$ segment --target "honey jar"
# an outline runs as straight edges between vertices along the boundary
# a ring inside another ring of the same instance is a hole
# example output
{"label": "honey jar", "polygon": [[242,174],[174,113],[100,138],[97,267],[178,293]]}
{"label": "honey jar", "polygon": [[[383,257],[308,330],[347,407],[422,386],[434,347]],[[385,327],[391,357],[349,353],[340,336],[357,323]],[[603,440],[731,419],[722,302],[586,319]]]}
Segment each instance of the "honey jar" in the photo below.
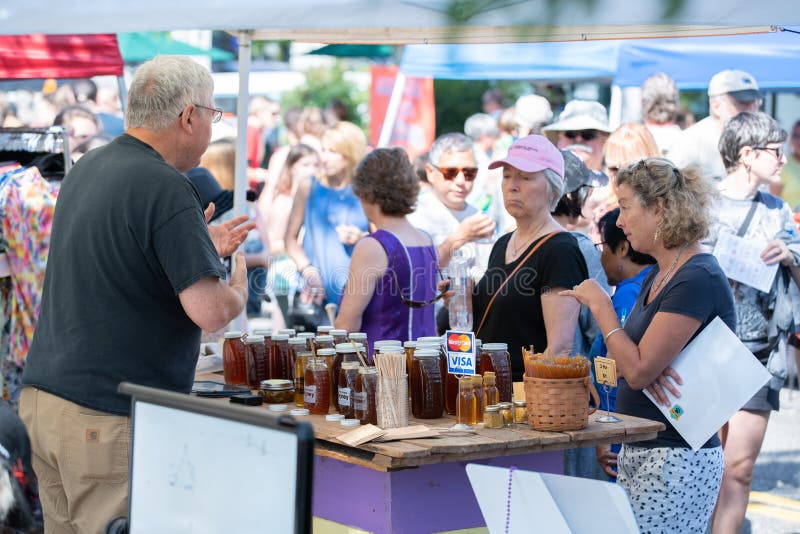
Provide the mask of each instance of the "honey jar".
{"label": "honey jar", "polygon": [[502,416],[504,426],[511,426],[514,422],[513,406],[511,402],[502,402],[498,404],[501,416]]}
{"label": "honey jar", "polygon": [[334,345],[349,342],[347,330],[341,329],[332,329],[328,334],[334,336]]}
{"label": "honey jar", "polygon": [[514,423],[519,424],[524,424],[528,423],[526,402],[523,400],[513,400]]}
{"label": "honey jar", "polygon": [[281,379],[261,380],[260,389],[263,400],[265,404],[288,404],[293,402],[295,393],[293,381]]}
{"label": "honey jar", "polygon": [[223,374],[225,382],[229,384],[240,385],[247,385],[246,348],[243,338],[243,333],[239,331],[229,331],[224,334],[225,340],[223,344]]}
{"label": "honey jar", "polygon": [[500,409],[498,405],[490,405],[485,407],[483,420],[484,424],[484,428],[495,428],[493,429],[501,428],[504,426],[502,414],[500,413]]}

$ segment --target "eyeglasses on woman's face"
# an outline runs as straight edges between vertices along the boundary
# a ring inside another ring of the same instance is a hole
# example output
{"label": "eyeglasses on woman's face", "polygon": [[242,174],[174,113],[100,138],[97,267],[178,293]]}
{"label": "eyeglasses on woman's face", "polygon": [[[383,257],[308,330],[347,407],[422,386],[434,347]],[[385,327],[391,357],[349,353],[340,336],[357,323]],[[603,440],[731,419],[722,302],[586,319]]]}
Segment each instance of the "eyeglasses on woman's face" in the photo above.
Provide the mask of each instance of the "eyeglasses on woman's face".
{"label": "eyeglasses on woman's face", "polygon": [[783,147],[751,147],[755,150],[761,151],[765,151],[769,152],[773,154],[777,160],[781,160],[784,156],[784,152]]}

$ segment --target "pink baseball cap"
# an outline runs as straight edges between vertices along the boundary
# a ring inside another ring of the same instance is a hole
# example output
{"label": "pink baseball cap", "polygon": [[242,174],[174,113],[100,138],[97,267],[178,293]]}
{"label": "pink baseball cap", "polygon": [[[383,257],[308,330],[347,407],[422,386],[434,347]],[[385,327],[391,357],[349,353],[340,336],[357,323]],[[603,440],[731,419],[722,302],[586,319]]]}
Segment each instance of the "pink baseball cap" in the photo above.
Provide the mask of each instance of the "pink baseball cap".
{"label": "pink baseball cap", "polygon": [[550,169],[563,179],[564,175],[564,159],[560,151],[545,137],[541,135],[529,135],[512,142],[506,157],[492,162],[488,168],[493,169],[506,164],[525,172],[535,172]]}

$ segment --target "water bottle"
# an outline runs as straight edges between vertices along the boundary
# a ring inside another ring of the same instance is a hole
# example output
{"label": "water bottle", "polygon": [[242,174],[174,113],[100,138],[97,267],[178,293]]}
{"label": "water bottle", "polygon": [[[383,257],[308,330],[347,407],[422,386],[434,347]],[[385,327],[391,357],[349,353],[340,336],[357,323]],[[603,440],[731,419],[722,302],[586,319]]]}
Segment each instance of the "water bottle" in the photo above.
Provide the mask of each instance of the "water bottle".
{"label": "water bottle", "polygon": [[449,302],[448,309],[450,326],[452,330],[467,331],[471,331],[473,323],[471,293],[471,278],[469,274],[469,259],[457,250],[451,258],[448,269],[450,276],[450,288],[454,293]]}

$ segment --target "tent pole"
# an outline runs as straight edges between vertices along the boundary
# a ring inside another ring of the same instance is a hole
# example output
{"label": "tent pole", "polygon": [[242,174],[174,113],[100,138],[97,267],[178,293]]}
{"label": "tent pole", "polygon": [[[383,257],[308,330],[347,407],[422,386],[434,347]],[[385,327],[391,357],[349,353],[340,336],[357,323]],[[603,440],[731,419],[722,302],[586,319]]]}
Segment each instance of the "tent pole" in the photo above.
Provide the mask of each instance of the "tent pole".
{"label": "tent pole", "polygon": [[251,61],[251,47],[252,31],[239,31],[239,56],[238,60],[239,74],[239,87],[236,112],[237,120],[237,141],[235,165],[234,216],[246,215],[247,211],[246,201],[247,179],[247,162],[246,158],[247,150],[247,122],[249,103],[249,90],[248,77]]}
{"label": "tent pole", "polygon": [[[251,44],[253,31],[249,30],[239,31],[239,54],[238,58],[239,74],[239,89],[237,101],[237,132],[235,162],[234,216],[246,215],[248,211],[246,201],[246,192],[248,188],[247,177],[247,150],[246,146],[247,140],[247,123],[249,103],[249,73],[251,61]],[[239,316],[232,321],[232,327],[237,330],[247,332],[247,317],[245,308]],[[232,262],[236,261],[234,256]]]}
{"label": "tent pole", "polygon": [[118,96],[120,101],[121,109],[124,116],[127,106],[127,91],[124,76],[124,75],[117,76],[118,92]]}
{"label": "tent pole", "polygon": [[406,78],[404,74],[398,70],[393,89],[381,129],[378,143],[378,147],[386,147],[391,139],[404,90]]}

